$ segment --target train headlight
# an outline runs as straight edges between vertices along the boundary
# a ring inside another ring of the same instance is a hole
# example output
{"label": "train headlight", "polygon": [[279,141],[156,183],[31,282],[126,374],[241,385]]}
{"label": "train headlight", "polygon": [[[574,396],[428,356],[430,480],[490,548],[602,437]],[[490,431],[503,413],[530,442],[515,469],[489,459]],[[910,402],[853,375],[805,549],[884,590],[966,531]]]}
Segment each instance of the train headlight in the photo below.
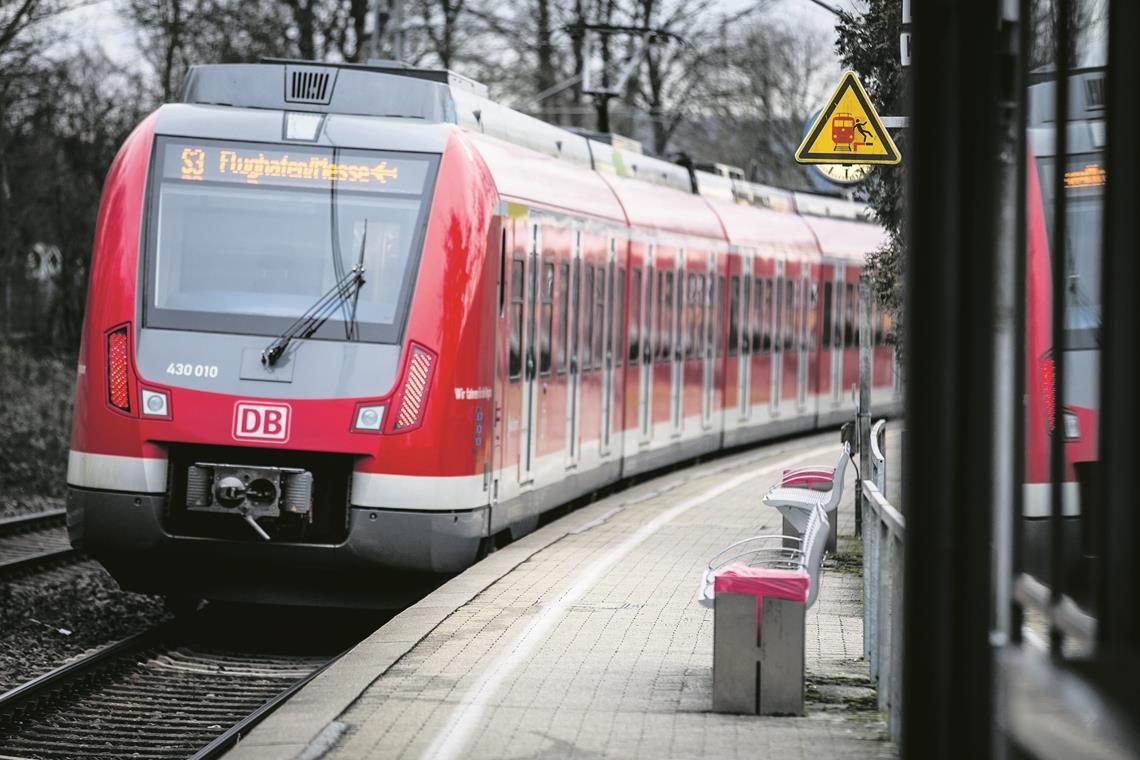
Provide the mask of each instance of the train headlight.
{"label": "train headlight", "polygon": [[1079,420],[1076,414],[1068,411],[1064,413],[1064,431],[1066,439],[1076,439],[1080,438],[1080,429]]}
{"label": "train headlight", "polygon": [[142,407],[142,412],[144,416],[161,417],[169,417],[169,402],[168,395],[164,392],[146,389],[141,389]]}
{"label": "train headlight", "polygon": [[382,403],[372,405],[363,405],[357,407],[353,429],[358,431],[375,432],[379,432],[382,427],[385,407]]}

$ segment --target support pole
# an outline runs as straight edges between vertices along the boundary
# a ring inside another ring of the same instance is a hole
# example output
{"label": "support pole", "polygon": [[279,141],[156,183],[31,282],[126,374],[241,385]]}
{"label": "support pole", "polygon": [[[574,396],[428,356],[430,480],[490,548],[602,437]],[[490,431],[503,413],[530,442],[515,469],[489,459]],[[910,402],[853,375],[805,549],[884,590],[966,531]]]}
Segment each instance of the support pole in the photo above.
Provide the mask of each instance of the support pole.
{"label": "support pole", "polygon": [[[866,279],[861,279],[859,285],[859,353],[860,379],[857,430],[859,438],[860,477],[869,478],[872,471],[870,442],[871,430],[871,397],[873,337],[871,325],[871,302],[872,296],[870,286]],[[855,509],[855,535],[862,535],[863,491],[857,482],[855,489],[856,498]]]}

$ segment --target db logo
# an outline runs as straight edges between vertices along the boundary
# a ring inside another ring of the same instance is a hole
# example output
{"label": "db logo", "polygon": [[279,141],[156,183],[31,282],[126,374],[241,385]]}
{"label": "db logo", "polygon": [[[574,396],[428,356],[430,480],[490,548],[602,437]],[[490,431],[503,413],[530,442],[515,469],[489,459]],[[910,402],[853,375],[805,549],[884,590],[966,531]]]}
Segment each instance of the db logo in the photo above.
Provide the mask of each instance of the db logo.
{"label": "db logo", "polygon": [[235,439],[286,442],[289,436],[289,419],[290,409],[289,405],[245,402],[238,402],[235,407],[233,435]]}

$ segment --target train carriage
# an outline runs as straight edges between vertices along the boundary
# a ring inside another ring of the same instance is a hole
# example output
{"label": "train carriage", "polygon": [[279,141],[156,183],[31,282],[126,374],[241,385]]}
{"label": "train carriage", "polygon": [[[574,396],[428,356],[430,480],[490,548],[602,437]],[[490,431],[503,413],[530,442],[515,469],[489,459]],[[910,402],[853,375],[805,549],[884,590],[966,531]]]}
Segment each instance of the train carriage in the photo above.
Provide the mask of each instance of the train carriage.
{"label": "train carriage", "polygon": [[[141,123],[124,144],[107,178],[97,227],[67,479],[71,540],[102,561],[125,587],[173,595],[313,604],[400,605],[422,584],[467,567],[492,547],[534,529],[542,513],[618,480],[733,445],[834,423],[847,415],[838,391],[856,361],[851,341],[852,283],[882,233],[847,202],[787,194],[641,155],[634,146],[565,131],[494,104],[477,85],[446,71],[283,62],[195,67],[181,103],[165,105]],[[844,308],[849,316],[842,351],[828,336]],[[893,376],[876,373],[877,393],[895,401]]]}

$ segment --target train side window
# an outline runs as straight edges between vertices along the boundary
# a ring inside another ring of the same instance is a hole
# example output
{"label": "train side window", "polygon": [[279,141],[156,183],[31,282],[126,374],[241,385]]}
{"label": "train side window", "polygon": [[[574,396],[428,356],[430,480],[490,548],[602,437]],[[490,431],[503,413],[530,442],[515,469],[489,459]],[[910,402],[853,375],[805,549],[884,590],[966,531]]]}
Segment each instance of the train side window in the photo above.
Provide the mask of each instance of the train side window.
{"label": "train side window", "polygon": [[605,326],[605,317],[607,304],[606,269],[602,267],[598,267],[595,273],[595,295],[594,306],[595,310],[593,363],[594,369],[602,366],[604,356],[603,355]]}
{"label": "train side window", "polygon": [[549,375],[551,369],[553,340],[553,310],[554,288],[554,264],[549,261],[543,261],[543,268],[541,290],[541,317],[542,321],[540,337],[539,368],[540,375]]}
{"label": "train side window", "polygon": [[631,365],[635,365],[640,356],[641,324],[642,315],[641,308],[642,270],[637,267],[633,267],[631,275],[629,343],[628,348],[628,357]]}
{"label": "train side window", "polygon": [[790,280],[786,280],[786,299],[787,312],[784,336],[784,350],[788,351],[792,350],[794,344],[795,326],[795,283]]}
{"label": "train side window", "polygon": [[751,350],[749,338],[750,332],[751,296],[751,277],[745,274],[742,281],[743,293],[743,298],[741,312],[740,335],[740,349],[742,354],[749,354]]}
{"label": "train side window", "polygon": [[848,283],[846,286],[845,303],[844,346],[848,348],[852,347],[854,343],[854,308],[855,304],[853,284]]}
{"label": "train side window", "polygon": [[506,302],[507,282],[506,278],[507,274],[506,262],[507,258],[507,231],[505,225],[501,232],[500,264],[499,287],[499,315],[503,317]]}
{"label": "train side window", "polygon": [[738,317],[740,297],[740,277],[734,274],[730,279],[730,306],[728,340],[728,356],[736,356],[738,352],[739,342],[739,324]]}
{"label": "train side window", "polygon": [[784,282],[782,277],[777,277],[775,283],[775,314],[776,318],[775,327],[773,335],[773,343],[774,349],[777,353],[782,350],[783,340],[784,306],[784,293],[783,286]]}
{"label": "train side window", "polygon": [[831,281],[824,283],[823,310],[822,347],[826,349],[831,347],[832,308],[832,285]]}
{"label": "train side window", "polygon": [[672,352],[675,315],[674,271],[665,272],[663,301],[665,308],[665,317],[663,323],[663,348],[661,356],[662,360],[669,361]]}
{"label": "train side window", "polygon": [[563,262],[559,264],[558,283],[559,337],[556,370],[559,375],[564,374],[566,370],[569,351],[569,326],[568,321],[569,307],[569,263]]}
{"label": "train side window", "polygon": [[580,305],[581,301],[581,262],[579,258],[575,258],[572,267],[571,296],[571,316],[569,329],[570,341],[569,364],[574,367],[574,372],[578,372],[577,365],[577,359],[579,351],[579,344],[581,317]]}
{"label": "train side window", "polygon": [[694,350],[697,354],[698,359],[705,356],[705,336],[708,330],[705,320],[708,319],[708,311],[705,307],[705,275],[694,275],[693,279],[697,280],[697,304],[694,305],[694,309],[697,314],[697,334],[694,341]]}
{"label": "train side window", "polygon": [[585,327],[583,339],[583,353],[581,365],[583,371],[589,371],[593,365],[593,335],[594,327],[593,323],[594,273],[594,265],[587,264],[585,268],[585,275],[583,287],[583,311],[585,315]]}
{"label": "train side window", "polygon": [[854,298],[853,321],[853,344],[855,348],[859,347],[861,339],[861,332],[859,328],[859,316],[861,308],[861,296],[857,291]]}
{"label": "train side window", "polygon": [[510,337],[508,371],[510,381],[516,381],[520,378],[522,365],[521,358],[521,349],[523,314],[523,285],[524,281],[523,260],[519,259],[513,259],[511,273]]}
{"label": "train side window", "polygon": [[[674,301],[676,310],[673,347],[677,356],[684,358],[684,341],[687,316],[685,310],[685,270],[678,269],[676,275],[676,284]],[[683,256],[683,250],[679,255]]]}
{"label": "train side window", "polygon": [[614,325],[613,339],[617,349],[613,356],[615,366],[621,366],[624,362],[624,353],[622,349],[627,309],[626,272],[624,267],[618,267],[618,281],[617,290],[615,294],[617,314],[617,318]]}
{"label": "train side window", "polygon": [[715,344],[716,308],[714,293],[715,293],[715,275],[702,275],[702,284],[703,302],[706,313],[705,319],[706,333],[703,348],[704,353],[708,355],[710,351],[715,352]]}
{"label": "train side window", "polygon": [[659,359],[664,353],[665,332],[663,327],[665,316],[665,312],[663,296],[665,291],[664,284],[664,270],[657,270],[657,293],[654,335],[654,359]]}
{"label": "train side window", "polygon": [[715,331],[716,337],[715,353],[717,357],[723,356],[724,333],[722,328],[723,320],[723,311],[725,284],[725,279],[724,275],[717,275],[714,306],[714,312],[716,315],[716,327]]}
{"label": "train side window", "polygon": [[770,353],[772,349],[772,334],[774,317],[772,310],[772,279],[766,278],[762,281],[764,293],[762,307],[763,318],[762,323],[761,345],[763,353]]}
{"label": "train side window", "polygon": [[762,281],[758,278],[753,278],[753,285],[751,327],[751,336],[750,343],[753,354],[761,353],[763,349],[762,340],[763,313],[763,292]]}

